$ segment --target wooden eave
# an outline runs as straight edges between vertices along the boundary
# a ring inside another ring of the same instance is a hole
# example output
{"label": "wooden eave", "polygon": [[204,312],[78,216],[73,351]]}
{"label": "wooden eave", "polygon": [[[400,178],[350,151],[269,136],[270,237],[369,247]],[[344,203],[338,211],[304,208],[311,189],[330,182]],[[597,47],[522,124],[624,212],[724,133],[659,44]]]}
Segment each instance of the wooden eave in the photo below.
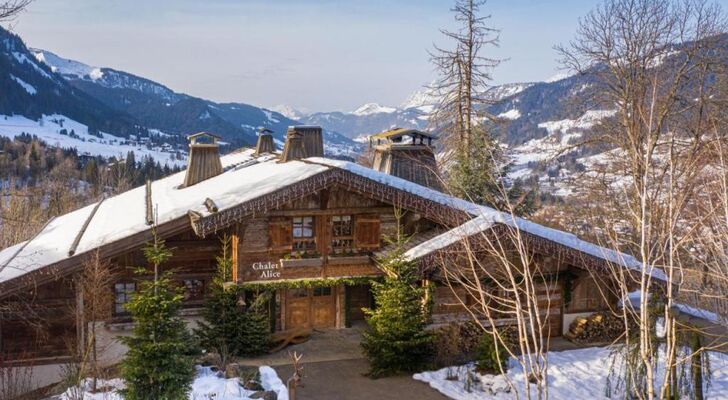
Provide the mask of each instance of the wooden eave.
{"label": "wooden eave", "polygon": [[334,186],[338,186],[362,196],[395,206],[402,209],[419,213],[425,218],[446,226],[457,226],[474,217],[465,212],[391,186],[386,185],[342,169],[333,167],[328,170],[275,191],[269,194],[207,216],[191,219],[192,228],[198,236],[202,237],[228,227],[249,216],[263,214],[279,207],[293,200],[304,197]]}

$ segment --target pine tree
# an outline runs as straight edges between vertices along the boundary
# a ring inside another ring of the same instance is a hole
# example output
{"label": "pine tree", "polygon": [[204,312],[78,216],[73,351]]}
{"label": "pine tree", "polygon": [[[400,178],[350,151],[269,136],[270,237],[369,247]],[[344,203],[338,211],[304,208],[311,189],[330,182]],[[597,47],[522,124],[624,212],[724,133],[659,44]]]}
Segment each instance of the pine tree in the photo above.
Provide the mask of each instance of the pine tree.
{"label": "pine tree", "polygon": [[230,241],[229,237],[223,237],[221,248],[221,254],[216,257],[217,271],[210,288],[210,295],[206,301],[203,313],[203,321],[199,322],[198,327],[195,332],[200,339],[201,344],[205,349],[219,354],[223,361],[234,355],[244,355],[248,356],[261,354],[268,349],[269,339],[269,326],[267,314],[263,313],[262,297],[249,306],[247,310],[243,309],[239,301],[243,293],[235,287],[225,287],[225,283],[230,281],[232,277],[232,260],[230,250]]}
{"label": "pine tree", "polygon": [[[122,375],[126,382],[126,388],[123,392],[125,400],[179,400],[186,399],[195,373],[193,352],[190,337],[184,322],[178,315],[183,299],[181,288],[175,288],[168,273],[160,273],[159,267],[171,257],[172,253],[155,234],[154,241],[143,248],[147,261],[154,266],[154,279],[140,282],[138,291],[126,307],[131,314],[135,324],[132,336],[119,338],[129,349],[121,365]],[[138,272],[147,275],[149,271],[141,268]]]}
{"label": "pine tree", "polygon": [[403,258],[402,240],[397,240],[397,249],[378,263],[386,274],[383,282],[373,282],[372,286],[376,307],[375,309],[365,309],[366,319],[370,329],[363,333],[362,347],[370,365],[369,376],[373,378],[407,372],[420,370],[425,367],[432,353],[432,335],[426,331],[427,310],[425,305],[426,289],[420,286],[415,264]]}
{"label": "pine tree", "polygon": [[472,131],[470,148],[461,147],[455,155],[455,160],[449,171],[449,188],[456,196],[503,211],[522,216],[532,215],[537,209],[536,191],[525,188],[522,182],[518,180],[509,183],[506,178],[509,168],[509,164],[507,158],[499,146],[496,139],[489,134],[489,129],[478,127]]}
{"label": "pine tree", "polygon": [[266,307],[270,299],[269,292],[259,293],[249,306],[245,313],[241,314],[241,324],[242,328],[240,332],[241,355],[252,356],[263,354],[269,349],[270,341],[270,322]]}

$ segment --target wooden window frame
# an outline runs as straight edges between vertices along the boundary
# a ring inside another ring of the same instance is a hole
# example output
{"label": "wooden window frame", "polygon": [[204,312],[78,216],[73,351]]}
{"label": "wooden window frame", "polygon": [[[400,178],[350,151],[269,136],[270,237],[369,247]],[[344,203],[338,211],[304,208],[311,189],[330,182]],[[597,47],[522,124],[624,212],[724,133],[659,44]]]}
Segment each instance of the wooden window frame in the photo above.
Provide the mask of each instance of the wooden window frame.
{"label": "wooden window frame", "polygon": [[[138,287],[136,282],[124,281],[115,282],[113,287],[114,293],[114,304],[113,315],[118,316],[122,316],[129,315],[128,311],[124,309],[124,305],[128,303],[131,299],[133,295],[137,291]],[[120,293],[117,289],[119,285],[123,285],[124,291]],[[119,295],[124,296],[124,301],[120,303],[119,299]],[[127,290],[130,284],[134,288],[130,291]],[[120,306],[121,306],[122,311],[118,311]]]}
{"label": "wooden window frame", "polygon": [[[206,298],[207,282],[205,278],[199,277],[186,277],[178,279],[183,289],[185,297],[183,301],[183,305],[195,305],[202,304]],[[190,287],[187,283],[194,281],[199,282],[199,296],[187,298],[187,294],[191,292]]]}
{"label": "wooden window frame", "polygon": [[[355,216],[349,214],[347,215],[335,215],[331,217],[331,249],[333,254],[336,255],[356,251],[355,240],[355,229],[356,225],[355,220]],[[342,232],[337,232],[337,223],[342,222],[344,218],[348,218],[348,234],[339,234]],[[337,219],[341,219],[338,222]]]}
{"label": "wooden window frame", "polygon": [[[307,215],[305,216],[297,216],[291,217],[291,227],[292,249],[293,252],[314,252],[317,250],[316,241],[316,216]],[[305,223],[308,218],[310,221],[310,226],[306,227]],[[304,235],[306,229],[310,229],[310,235]],[[299,229],[301,233],[297,235],[296,230]],[[301,225],[297,229],[297,224]],[[297,218],[300,222],[296,222]]]}

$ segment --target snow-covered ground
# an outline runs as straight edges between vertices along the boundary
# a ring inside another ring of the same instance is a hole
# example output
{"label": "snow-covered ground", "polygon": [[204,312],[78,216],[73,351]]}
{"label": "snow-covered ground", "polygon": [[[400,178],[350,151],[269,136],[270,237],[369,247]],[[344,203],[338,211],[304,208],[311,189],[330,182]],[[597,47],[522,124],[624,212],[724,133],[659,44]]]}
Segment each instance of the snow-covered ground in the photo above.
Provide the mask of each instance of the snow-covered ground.
{"label": "snow-covered ground", "polygon": [[[101,133],[101,138],[88,134],[88,126],[73,120],[65,116],[57,115],[45,115],[40,119],[36,121],[20,115],[0,115],[0,136],[12,138],[23,133],[34,135],[49,145],[64,148],[76,148],[81,155],[87,155],[123,158],[130,151],[134,151],[137,161],[146,156],[150,156],[163,165],[167,164],[171,166],[178,165],[182,166],[186,165],[186,159],[176,160],[172,151],[158,147],[147,148],[146,144],[139,143],[134,145],[127,139],[106,133]],[[66,136],[60,133],[65,128]],[[70,136],[71,130],[76,136]]]}
{"label": "snow-covered ground", "polygon": [[[248,400],[256,392],[244,389],[241,385],[238,378],[226,379],[220,376],[209,367],[197,366],[197,375],[192,385],[192,390],[189,394],[189,400],[196,400],[210,399],[219,400]],[[91,382],[88,378],[81,386],[70,388],[61,395],[53,399],[62,400],[76,400],[81,398],[85,400],[124,400],[117,390],[124,389],[124,381],[120,379],[102,380],[97,383],[97,388],[108,388],[108,390],[96,393],[91,393]],[[278,400],[288,400],[288,393],[284,384],[273,369],[267,366],[263,366],[259,368],[261,384],[266,391],[272,391],[276,392]]]}
{"label": "snow-covered ground", "polygon": [[[612,397],[607,397],[607,379],[613,369],[620,368],[620,363],[613,362],[614,358],[619,359],[610,348],[594,347],[590,348],[548,353],[548,387],[549,397],[553,399],[623,399],[618,390],[612,391]],[[464,379],[468,370],[472,370],[472,366],[454,367],[460,380],[447,380],[448,368],[414,374],[413,378],[426,383],[446,396],[458,400],[491,399],[511,399],[515,397],[513,393],[507,392],[509,379],[523,399],[525,391],[523,371],[515,360],[510,359],[507,375],[508,380],[502,375],[476,375],[479,381],[473,384],[470,392],[465,389]],[[709,351],[711,376],[710,384],[705,384],[704,394],[706,399],[728,399],[728,355]],[[664,365],[658,375],[664,375]],[[532,385],[532,394],[535,393],[535,385]]]}

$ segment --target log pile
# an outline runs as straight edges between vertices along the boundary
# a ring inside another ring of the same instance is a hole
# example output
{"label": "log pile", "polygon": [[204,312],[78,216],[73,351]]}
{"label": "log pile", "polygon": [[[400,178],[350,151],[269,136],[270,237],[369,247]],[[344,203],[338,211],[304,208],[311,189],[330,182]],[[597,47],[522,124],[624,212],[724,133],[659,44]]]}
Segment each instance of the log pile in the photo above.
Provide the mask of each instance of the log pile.
{"label": "log pile", "polygon": [[564,337],[577,343],[605,343],[612,342],[620,338],[625,333],[624,322],[621,318],[610,313],[598,312],[585,317],[578,317],[572,322],[568,331],[564,335]]}

